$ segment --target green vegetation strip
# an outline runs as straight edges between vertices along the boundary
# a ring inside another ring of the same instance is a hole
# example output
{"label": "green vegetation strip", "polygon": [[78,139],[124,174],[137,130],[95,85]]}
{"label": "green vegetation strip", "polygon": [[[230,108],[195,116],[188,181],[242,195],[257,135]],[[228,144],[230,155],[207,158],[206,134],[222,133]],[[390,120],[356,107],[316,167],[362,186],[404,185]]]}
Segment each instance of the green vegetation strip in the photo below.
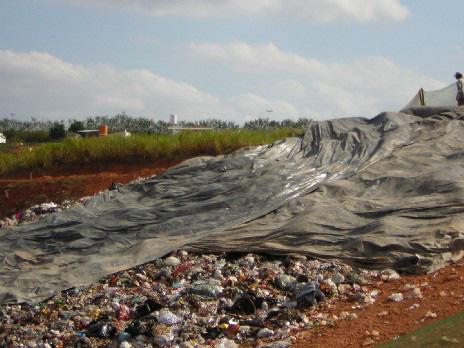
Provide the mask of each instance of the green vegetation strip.
{"label": "green vegetation strip", "polygon": [[227,153],[243,147],[267,144],[286,137],[303,135],[303,129],[294,129],[280,128],[272,130],[256,130],[238,129],[195,132],[187,131],[174,135],[164,134],[160,135],[136,134],[129,137],[114,136],[74,139],[66,139],[60,142],[41,144],[31,147],[26,146],[19,148],[16,152],[0,151],[0,176],[11,175],[22,172],[57,168],[77,165],[151,163],[158,160],[176,161],[202,155],[215,155]]}
{"label": "green vegetation strip", "polygon": [[425,347],[429,348],[440,347],[464,347],[464,313],[460,313],[456,315],[434,323],[397,339],[383,344],[376,348],[420,348]]}

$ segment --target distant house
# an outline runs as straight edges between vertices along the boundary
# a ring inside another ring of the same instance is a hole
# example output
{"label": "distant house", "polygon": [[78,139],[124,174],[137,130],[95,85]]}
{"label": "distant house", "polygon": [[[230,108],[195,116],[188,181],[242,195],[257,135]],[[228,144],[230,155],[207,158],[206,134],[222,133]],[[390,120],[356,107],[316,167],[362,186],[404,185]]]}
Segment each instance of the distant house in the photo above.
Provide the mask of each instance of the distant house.
{"label": "distant house", "polygon": [[68,131],[66,135],[67,138],[74,138],[76,139],[81,137],[82,136],[77,133]]}
{"label": "distant house", "polygon": [[107,136],[108,134],[108,126],[103,124],[101,125],[100,125],[98,129],[94,129],[90,130],[89,129],[77,131],[76,133],[81,136],[84,137],[104,136]]}
{"label": "distant house", "polygon": [[0,133],[0,144],[5,144],[6,142],[6,137],[2,134],[4,133]]}
{"label": "distant house", "polygon": [[99,131],[98,129],[96,130],[85,130],[77,131],[76,133],[83,137],[86,137],[99,136]]}

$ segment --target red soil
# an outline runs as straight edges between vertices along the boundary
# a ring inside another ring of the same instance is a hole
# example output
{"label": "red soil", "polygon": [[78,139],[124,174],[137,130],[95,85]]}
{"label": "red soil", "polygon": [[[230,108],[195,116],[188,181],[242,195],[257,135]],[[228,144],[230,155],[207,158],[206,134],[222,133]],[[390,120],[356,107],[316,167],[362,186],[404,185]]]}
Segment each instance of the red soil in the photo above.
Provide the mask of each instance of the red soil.
{"label": "red soil", "polygon": [[141,176],[149,176],[162,173],[169,167],[175,164],[174,162],[161,161],[149,166],[131,165],[116,165],[101,167],[96,166],[92,167],[70,168],[50,171],[39,175],[35,174],[23,174],[12,177],[0,178],[0,217],[9,216],[36,204],[53,201],[58,203],[64,200],[75,200],[85,196],[93,195],[110,187],[113,182],[121,183],[125,184]]}
{"label": "red soil", "polygon": [[[352,320],[336,320],[333,327],[323,326],[303,332],[299,336],[295,347],[371,347],[417,329],[433,322],[464,311],[464,287],[462,283],[464,276],[464,262],[460,261],[429,275],[413,276],[404,276],[400,280],[388,283],[367,286],[371,289],[380,289],[382,293],[374,304],[358,309],[352,309],[358,304],[350,301],[337,301],[323,312],[339,316],[342,311],[358,314],[358,319]],[[391,294],[400,292],[406,294],[404,288],[405,284],[414,284],[418,286],[428,282],[428,286],[421,287],[423,299],[407,299],[400,302],[392,302],[388,298]],[[418,308],[413,309],[409,308],[414,304],[419,304]],[[432,313],[437,314],[434,318]]]}

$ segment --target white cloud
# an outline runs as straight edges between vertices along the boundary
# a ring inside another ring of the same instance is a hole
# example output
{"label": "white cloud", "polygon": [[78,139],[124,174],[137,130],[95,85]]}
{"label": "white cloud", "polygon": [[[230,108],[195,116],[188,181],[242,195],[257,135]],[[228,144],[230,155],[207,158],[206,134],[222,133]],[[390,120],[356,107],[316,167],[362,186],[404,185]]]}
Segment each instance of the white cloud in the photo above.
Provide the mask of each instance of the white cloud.
{"label": "white cloud", "polygon": [[87,66],[70,64],[47,53],[35,52],[22,53],[5,50],[0,51],[0,113],[0,117],[6,117],[12,113],[19,117],[34,116],[58,119],[73,117],[82,117],[98,115],[112,115],[122,111],[135,115],[154,116],[158,119],[168,119],[169,113],[177,113],[182,120],[195,120],[209,118],[221,118],[241,122],[247,118],[254,118],[261,115],[257,114],[266,108],[275,108],[280,115],[299,116],[296,108],[285,102],[268,100],[256,95],[246,95],[222,99],[200,90],[191,85],[163,77],[146,70],[120,70],[108,65]]}
{"label": "white cloud", "polygon": [[266,72],[270,70],[277,71],[281,71],[300,74],[323,73],[328,72],[329,67],[316,59],[306,58],[296,54],[284,52],[279,49],[272,43],[253,46],[240,41],[235,41],[224,45],[212,43],[194,43],[190,44],[190,50],[195,54],[201,57],[222,62],[238,70],[244,70],[261,71]]}
{"label": "white cloud", "polygon": [[211,17],[235,15],[265,15],[298,18],[312,22],[331,22],[340,19],[361,22],[367,22],[380,19],[397,20],[403,20],[408,17],[410,13],[407,7],[402,4],[400,0],[275,0],[255,0],[251,1],[245,0],[65,0],[69,3],[92,6],[103,6],[124,9],[136,10],[149,15],[162,16]]}
{"label": "white cloud", "polygon": [[371,57],[348,63],[328,63],[281,50],[272,43],[253,46],[243,42],[238,41],[225,44],[205,43],[194,43],[190,45],[190,51],[201,58],[221,63],[249,77],[264,76],[272,81],[254,92],[270,97],[291,101],[293,105],[297,105],[299,109],[312,114],[326,117],[333,116],[364,115],[368,116],[380,111],[397,109],[406,104],[419,88],[432,89],[443,87],[443,83],[396,64],[390,60],[383,57]]}
{"label": "white cloud", "polygon": [[[442,87],[443,83],[396,64],[383,57],[366,58],[350,63],[325,62],[281,50],[273,44],[251,46],[242,42],[233,42],[228,44],[191,44],[191,51],[200,57],[221,64],[241,73],[237,76],[245,87],[238,96],[218,97],[208,91],[202,91],[189,84],[160,76],[148,70],[120,70],[108,65],[78,65],[69,63],[47,53],[35,52],[22,53],[10,51],[0,51],[0,117],[5,117],[12,113],[18,116],[34,116],[57,119],[98,115],[111,115],[123,111],[133,115],[151,116],[160,119],[167,119],[169,114],[176,113],[184,120],[219,118],[240,122],[258,117],[282,118],[287,117],[302,117],[327,118],[347,116],[372,116],[381,111],[397,110],[407,103],[420,87],[430,90]],[[268,109],[275,111],[271,114],[265,113]]]}

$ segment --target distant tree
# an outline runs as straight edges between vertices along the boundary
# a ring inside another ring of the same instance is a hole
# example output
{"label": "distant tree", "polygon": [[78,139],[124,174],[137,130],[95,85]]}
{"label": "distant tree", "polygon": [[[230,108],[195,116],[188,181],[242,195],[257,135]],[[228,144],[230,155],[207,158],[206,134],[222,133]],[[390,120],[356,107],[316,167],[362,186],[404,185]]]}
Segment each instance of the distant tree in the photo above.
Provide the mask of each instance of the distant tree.
{"label": "distant tree", "polygon": [[51,139],[55,140],[59,140],[64,138],[66,134],[64,124],[56,122],[55,121],[49,131],[49,135]]}
{"label": "distant tree", "polygon": [[245,121],[244,128],[251,129],[266,129],[271,128],[271,124],[273,126],[275,126],[275,123],[271,123],[268,118],[262,119],[264,118],[260,118],[253,120],[246,122]]}
{"label": "distant tree", "polygon": [[[73,120],[61,121],[71,132],[81,128],[81,123],[84,129],[96,129],[102,124],[108,125],[111,132],[121,132],[126,130],[132,133],[137,133],[160,134],[169,133],[168,127],[171,125],[168,122],[145,117],[132,117],[123,112],[113,116],[102,116],[88,117],[82,121]],[[291,128],[306,128],[313,122],[307,118],[300,118],[297,120],[289,119],[285,119],[281,121],[271,120],[267,118],[259,118],[246,122],[242,127],[231,121],[226,121],[219,119],[210,119],[194,121],[180,121],[178,126],[189,127],[207,127],[217,129],[236,129],[240,128],[251,129],[275,129],[280,127]],[[50,128],[54,127],[54,122],[47,120],[39,121],[32,117],[30,121],[22,121],[10,119],[0,119],[0,131],[4,132],[10,132],[9,136],[22,142],[38,142],[47,141]],[[31,136],[27,133],[35,132]]]}
{"label": "distant tree", "polygon": [[84,123],[81,121],[74,120],[71,124],[68,129],[68,131],[76,133],[77,132],[85,129]]}

